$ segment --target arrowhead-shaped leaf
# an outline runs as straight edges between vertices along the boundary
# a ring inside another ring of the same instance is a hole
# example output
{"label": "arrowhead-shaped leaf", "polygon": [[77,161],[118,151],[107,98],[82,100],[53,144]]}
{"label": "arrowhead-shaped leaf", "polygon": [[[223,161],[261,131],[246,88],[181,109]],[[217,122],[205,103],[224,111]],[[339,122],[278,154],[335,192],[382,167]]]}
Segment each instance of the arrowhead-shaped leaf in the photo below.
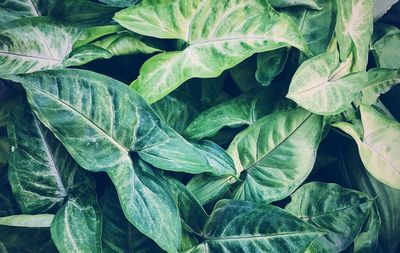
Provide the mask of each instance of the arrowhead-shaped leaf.
{"label": "arrowhead-shaped leaf", "polygon": [[318,55],[304,62],[297,70],[291,82],[287,97],[291,99],[304,108],[314,113],[322,115],[331,115],[340,113],[351,107],[351,102],[359,95],[361,91],[366,85],[368,76],[365,71],[350,74],[342,76],[342,72],[346,67],[346,63],[352,63],[350,61],[340,64],[337,52],[335,52]]}
{"label": "arrowhead-shaped leaf", "polygon": [[234,193],[236,199],[271,202],[282,199],[290,194],[306,179],[314,165],[317,151],[323,130],[323,118],[300,108],[294,110],[275,113],[265,116],[237,135],[228,148],[228,152],[234,160],[238,173],[243,173],[244,181],[239,184]]}
{"label": "arrowhead-shaped leaf", "polygon": [[[150,103],[157,101],[172,91],[188,79],[196,77],[206,78],[218,76],[225,70],[236,65],[253,54],[259,52],[267,51],[287,46],[293,46],[306,51],[305,43],[299,34],[295,24],[286,16],[275,11],[266,1],[250,0],[219,1],[211,0],[193,0],[189,2],[180,0],[168,1],[157,0],[159,1],[144,1],[140,4],[116,13],[114,19],[125,27],[137,33],[154,37],[170,39],[181,39],[187,43],[187,47],[183,51],[162,53],[151,58],[142,66],[139,78],[131,85]],[[241,20],[240,25],[235,21]]]}

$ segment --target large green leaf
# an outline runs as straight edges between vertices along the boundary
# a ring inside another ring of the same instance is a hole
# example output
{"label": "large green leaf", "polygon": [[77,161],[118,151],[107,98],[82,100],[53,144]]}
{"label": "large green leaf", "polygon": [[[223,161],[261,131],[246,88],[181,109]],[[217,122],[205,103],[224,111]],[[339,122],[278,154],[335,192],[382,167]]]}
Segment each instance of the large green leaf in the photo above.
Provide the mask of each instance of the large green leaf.
{"label": "large green leaf", "polygon": [[98,25],[110,21],[113,15],[118,9],[113,7],[103,5],[84,0],[14,0],[10,1],[6,0],[0,2],[0,23],[4,23],[10,21],[28,17],[46,16],[50,16],[65,20],[65,21],[74,22],[82,24],[94,24]]}
{"label": "large green leaf", "polygon": [[380,95],[385,93],[390,90],[392,86],[400,83],[400,68],[396,69],[374,68],[368,71],[368,82],[367,86],[363,91],[363,103],[368,105],[377,103],[377,100]]}
{"label": "large green leaf", "polygon": [[310,243],[322,233],[316,228],[306,223],[275,206],[263,204],[258,204],[242,201],[223,200],[218,202],[213,211],[210,218],[205,226],[202,236],[206,241],[185,252],[195,253],[208,252],[212,253],[227,252],[275,252],[279,253],[284,252],[303,253]]}
{"label": "large green leaf", "polygon": [[42,125],[33,114],[28,106],[23,105],[15,109],[12,115],[8,129],[11,141],[13,147],[9,164],[9,180],[18,203],[24,213],[41,213],[51,211],[58,211],[51,225],[51,234],[54,242],[60,252],[86,252],[90,249],[100,251],[101,221],[100,209],[97,203],[97,197],[94,190],[95,186],[88,173],[81,169],[70,156],[62,145],[49,130]]}
{"label": "large green leaf", "polygon": [[325,53],[328,46],[332,38],[335,29],[336,21],[337,10],[336,6],[335,1],[329,0],[316,0],[315,2],[320,8],[316,10],[311,9],[302,7],[289,8],[282,11],[287,14],[292,18],[298,26],[301,33],[304,37],[308,45],[309,50],[315,55]]}
{"label": "large green leaf", "polygon": [[[228,174],[233,170],[227,166],[223,172],[218,168],[211,167],[213,162],[206,152],[195,147],[189,143],[159,119],[147,103],[138,95],[124,84],[105,76],[84,70],[52,70],[23,75],[7,76],[11,80],[22,83],[28,94],[28,100],[41,121],[60,139],[68,151],[81,166],[91,171],[106,171],[124,164],[130,167],[129,151],[137,151],[142,159],[162,169],[192,173],[210,172],[217,174]],[[79,96],[69,96],[78,92]]]}
{"label": "large green leaf", "polygon": [[378,181],[366,171],[358,155],[357,146],[349,141],[344,142],[341,148],[337,148],[339,160],[340,175],[345,186],[365,192],[372,196],[376,196],[376,205],[381,221],[379,232],[379,251],[376,252],[389,253],[395,253],[400,244],[400,239],[398,235],[400,232],[400,212],[398,212],[398,207],[400,204],[400,190],[392,188]]}
{"label": "large green leaf", "polygon": [[343,188],[335,184],[330,184],[315,182],[304,185],[291,195],[291,202],[284,208],[292,214],[309,223],[329,232],[322,237],[317,238],[312,244],[312,248],[318,253],[322,252],[332,253],[339,252],[345,249],[354,239],[360,231],[362,226],[368,215],[373,199],[366,194],[352,190]]}
{"label": "large green leaf", "polygon": [[129,161],[130,165],[121,164],[119,167],[107,172],[115,186],[122,209],[127,219],[142,233],[154,240],[160,247],[169,252],[176,252],[180,245],[181,237],[181,226],[178,208],[177,208],[173,198],[167,187],[155,176],[147,172],[150,168],[143,161],[135,159],[133,163]]}
{"label": "large green leaf", "polygon": [[163,252],[155,243],[141,233],[126,219],[119,203],[117,195],[114,189],[110,184],[106,189],[100,203],[103,216],[102,248],[104,253],[119,252],[117,253],[125,252],[146,253],[150,252],[154,253]]}
{"label": "large green leaf", "polygon": [[306,179],[314,165],[317,151],[323,130],[323,118],[300,108],[294,110],[275,113],[265,116],[237,135],[229,147],[228,152],[232,156],[238,173],[242,173],[244,181],[239,184],[234,193],[236,199],[271,202],[282,199],[290,194]]}
{"label": "large green leaf", "polygon": [[351,103],[359,94],[366,85],[368,76],[366,72],[363,71],[343,76],[343,72],[350,61],[340,64],[337,52],[332,53],[326,53],[312,58],[304,62],[297,70],[291,82],[287,97],[293,100],[304,108],[314,113],[325,115],[331,115],[340,113],[351,107]]}
{"label": "large green leaf", "polygon": [[[120,24],[137,33],[154,37],[170,39],[180,39],[186,42],[187,46],[183,51],[163,53],[155,56],[148,60],[142,67],[138,79],[132,83],[132,87],[140,93],[148,102],[152,103],[162,98],[188,79],[196,77],[206,78],[219,76],[223,71],[236,65],[253,54],[259,52],[267,51],[286,46],[293,46],[306,51],[305,43],[299,34],[295,24],[286,16],[275,11],[266,1],[248,0],[217,1],[213,0],[194,0],[189,2],[180,0],[168,1],[157,0],[153,1],[148,0],[130,8],[118,12],[114,18]],[[241,20],[240,25],[235,21]]]}
{"label": "large green leaf", "polygon": [[260,118],[271,112],[272,112],[275,101],[275,93],[273,90],[266,88],[259,88],[243,94],[235,98],[219,104],[203,112],[195,118],[185,130],[184,134],[187,138],[194,139],[200,139],[213,136],[221,129],[224,127],[228,127],[235,128],[244,125],[250,125]]}
{"label": "large green leaf", "polygon": [[344,62],[351,54],[354,60],[352,68],[352,72],[364,71],[367,65],[368,61],[369,44],[373,31],[373,14],[374,0],[350,0],[344,1],[340,0],[336,0],[338,8],[338,14],[335,34],[337,38],[340,50],[340,59]]}
{"label": "large green leaf", "polygon": [[367,171],[378,180],[396,189],[400,189],[400,161],[398,145],[398,141],[400,137],[400,123],[394,121],[377,111],[372,107],[361,105],[360,109],[363,129],[364,131],[362,140],[356,129],[351,124],[343,122],[337,123],[334,125],[354,138],[358,146],[361,159]]}
{"label": "large green leaf", "polygon": [[400,64],[398,60],[400,56],[399,52],[397,49],[400,42],[400,30],[396,27],[388,25],[381,24],[377,23],[374,28],[374,34],[372,43],[371,48],[374,54],[375,60],[378,66],[382,68],[389,68],[391,69],[400,68]]}
{"label": "large green leaf", "polygon": [[12,150],[9,163],[9,180],[13,190],[13,193],[22,211],[31,214],[57,211],[64,203],[72,192],[81,190],[79,188],[93,187],[93,183],[83,170],[75,163],[59,141],[54,136],[33,114],[27,105],[23,105],[15,108],[12,114],[10,115],[11,119],[8,128],[8,132],[12,146]]}
{"label": "large green leaf", "polygon": [[0,75],[9,74],[34,72],[39,70],[53,68],[59,68],[63,66],[63,62],[66,57],[72,48],[72,44],[77,40],[82,37],[84,29],[75,25],[69,25],[62,22],[52,20],[49,18],[37,17],[35,18],[27,18],[9,22],[4,24],[0,24]]}

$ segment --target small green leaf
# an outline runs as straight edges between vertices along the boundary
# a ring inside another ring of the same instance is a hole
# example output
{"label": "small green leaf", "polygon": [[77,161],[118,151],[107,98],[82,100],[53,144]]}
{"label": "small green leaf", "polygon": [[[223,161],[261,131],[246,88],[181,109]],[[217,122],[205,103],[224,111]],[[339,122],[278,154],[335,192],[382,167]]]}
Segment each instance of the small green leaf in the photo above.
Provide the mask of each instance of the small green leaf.
{"label": "small green leaf", "polygon": [[317,252],[326,253],[340,252],[350,245],[361,229],[364,222],[368,216],[370,208],[374,200],[366,194],[352,190],[343,188],[335,184],[329,184],[316,182],[312,182],[304,185],[291,195],[291,202],[287,205],[285,209],[292,214],[309,223],[319,228],[327,231],[328,233],[322,237],[317,238],[311,245]]}
{"label": "small green leaf", "polygon": [[219,104],[203,112],[195,118],[185,130],[184,132],[184,136],[190,139],[200,139],[214,136],[218,131],[224,127],[228,127],[235,128],[244,125],[250,125],[260,118],[271,112],[272,112],[275,101],[275,93],[272,89],[264,88],[259,88],[243,94],[235,98]]}
{"label": "small green leaf", "polygon": [[285,64],[289,53],[289,48],[282,48],[268,52],[257,54],[257,70],[255,74],[256,80],[264,86],[268,86],[276,76],[280,74],[283,70]]}

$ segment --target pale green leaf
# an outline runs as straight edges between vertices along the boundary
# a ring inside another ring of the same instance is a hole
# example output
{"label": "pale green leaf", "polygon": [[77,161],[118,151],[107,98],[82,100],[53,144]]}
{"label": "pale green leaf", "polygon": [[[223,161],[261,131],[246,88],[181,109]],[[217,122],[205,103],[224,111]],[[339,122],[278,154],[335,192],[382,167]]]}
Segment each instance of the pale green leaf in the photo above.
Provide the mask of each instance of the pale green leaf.
{"label": "pale green leaf", "polygon": [[46,228],[50,227],[52,221],[55,215],[51,214],[47,214],[27,215],[22,214],[20,215],[15,215],[3,217],[0,217],[0,226],[24,227],[35,228]]}
{"label": "pale green leaf", "polygon": [[351,102],[359,95],[361,91],[366,85],[368,76],[365,71],[344,75],[343,72],[351,61],[340,64],[337,53],[325,53],[305,61],[297,70],[291,82],[287,97],[291,99],[304,108],[314,113],[322,115],[331,115],[340,113],[351,107]]}
{"label": "pale green leaf", "polygon": [[373,68],[368,71],[368,80],[367,87],[363,91],[363,103],[369,105],[377,103],[377,100],[380,95],[385,93],[390,90],[392,86],[400,83],[400,69]]}
{"label": "pale green leaf", "polygon": [[303,109],[299,108],[298,109],[270,114],[262,118],[237,135],[229,147],[228,152],[233,158],[238,174],[242,173],[243,181],[239,184],[234,193],[235,199],[270,202],[282,199],[291,194],[307,177],[311,171],[315,162],[317,151],[323,130],[323,117],[311,113]]}
{"label": "pale green leaf", "polygon": [[[145,62],[141,69],[138,79],[131,84],[150,104],[157,101],[175,89],[184,82],[189,79],[196,77],[206,78],[218,76],[225,70],[234,66],[255,53],[268,51],[286,46],[294,46],[306,52],[305,43],[299,34],[295,24],[286,16],[275,11],[266,1],[250,0],[221,1],[209,0],[194,0],[189,2],[180,0],[168,2],[159,0],[149,4],[145,1],[137,5],[119,12],[115,15],[114,19],[125,27],[137,33],[149,36],[161,38],[180,39],[186,42],[187,46],[183,51],[163,53],[155,56]],[[236,21],[241,20],[239,26]]]}
{"label": "pale green leaf", "polygon": [[336,0],[338,8],[338,14],[335,34],[339,45],[340,53],[340,58],[343,62],[350,56],[352,55],[354,60],[352,67],[352,72],[365,71],[368,61],[369,44],[373,31],[373,14],[374,0],[348,0],[344,1],[340,0]]}
{"label": "pale green leaf", "polygon": [[225,127],[237,128],[243,125],[250,125],[260,118],[273,111],[273,107],[276,100],[276,94],[272,89],[264,88],[258,88],[227,101],[219,104],[203,112],[195,118],[185,130],[184,132],[184,136],[190,139],[200,139],[216,135],[218,131]]}
{"label": "pale green leaf", "polygon": [[0,75],[32,72],[44,69],[55,68],[62,68],[64,59],[72,49],[72,44],[77,40],[83,36],[83,27],[68,25],[67,24],[47,18],[38,17],[17,20],[4,24],[0,24]]}
{"label": "pale green leaf", "polygon": [[343,188],[335,184],[329,184],[317,182],[313,182],[304,185],[291,195],[291,202],[287,205],[285,209],[292,214],[309,223],[317,227],[327,231],[327,234],[318,238],[312,243],[312,247],[319,253],[333,253],[342,251],[352,242],[359,232],[369,213],[370,208],[374,200],[366,194],[352,190]]}
{"label": "pale green leaf", "polygon": [[306,223],[275,206],[263,204],[257,204],[243,201],[223,200],[217,203],[204,229],[202,237],[206,240],[197,246],[185,252],[188,253],[204,253],[208,252],[212,253],[227,252],[269,252],[284,253],[288,252],[299,253],[303,253],[312,241],[322,233],[315,227]]}
{"label": "pale green leaf", "polygon": [[400,64],[398,60],[400,56],[399,49],[398,51],[398,46],[400,42],[400,30],[396,28],[396,30],[388,33],[383,37],[375,43],[373,45],[373,51],[379,67],[385,68],[396,69],[400,68]]}

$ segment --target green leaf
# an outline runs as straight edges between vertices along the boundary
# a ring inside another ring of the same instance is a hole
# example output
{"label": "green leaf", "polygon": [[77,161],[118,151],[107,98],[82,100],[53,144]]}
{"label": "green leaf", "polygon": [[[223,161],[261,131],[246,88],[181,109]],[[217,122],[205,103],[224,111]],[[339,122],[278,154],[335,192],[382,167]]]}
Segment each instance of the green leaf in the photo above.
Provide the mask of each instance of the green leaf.
{"label": "green leaf", "polygon": [[241,173],[244,179],[235,190],[233,198],[245,200],[270,202],[283,199],[293,192],[307,177],[311,171],[315,162],[317,151],[323,130],[323,117],[313,114],[299,108],[294,110],[275,113],[265,116],[237,135],[229,147],[228,152],[233,158],[238,174]]}
{"label": "green leaf", "polygon": [[15,215],[3,217],[0,217],[0,226],[24,227],[35,228],[43,228],[50,227],[52,221],[55,215],[51,214],[44,214],[30,215],[26,215],[20,214],[22,215]]}
{"label": "green leaf", "polygon": [[346,1],[336,0],[338,8],[338,14],[335,34],[339,45],[340,53],[340,58],[343,62],[352,54],[354,61],[352,68],[352,72],[364,71],[367,65],[368,61],[369,44],[373,31],[373,14],[374,0],[350,0]]}
{"label": "green leaf", "polygon": [[4,1],[0,2],[0,23],[4,23],[22,18],[42,16],[49,16],[65,20],[65,21],[88,25],[93,24],[99,25],[110,21],[114,13],[120,9],[95,3],[85,0],[37,0],[33,1],[29,0],[14,0],[12,1]]}
{"label": "green leaf", "polygon": [[129,161],[130,165],[121,164],[119,168],[115,168],[108,173],[116,189],[122,208],[127,219],[142,233],[154,240],[160,247],[169,252],[176,252],[179,247],[181,238],[181,225],[179,215],[179,211],[169,190],[164,184],[153,175],[145,171],[152,169],[140,159],[133,162]]}
{"label": "green leaf", "polygon": [[[90,44],[81,46],[76,48],[68,55],[68,59],[64,60],[64,66],[77,66],[82,65],[94,60],[99,59],[107,59],[116,56],[137,54],[140,53],[149,54],[162,51],[151,44],[144,42],[146,41],[141,41],[140,37],[128,32],[120,32],[118,33],[109,35],[102,39],[94,41]],[[82,44],[84,41],[79,41],[77,45]]]}
{"label": "green leaf", "polygon": [[9,141],[7,137],[0,137],[0,171],[2,171],[2,169],[8,162],[9,158],[10,148]]}
{"label": "green leaf", "polygon": [[255,75],[257,68],[256,56],[252,56],[229,70],[230,75],[232,78],[234,82],[241,92],[245,92],[249,91],[254,88],[257,87],[261,86],[261,85],[256,79]]}
{"label": "green leaf", "polygon": [[168,186],[168,188],[171,192],[179,209],[180,215],[183,223],[185,224],[184,228],[190,232],[201,234],[202,231],[208,219],[208,215],[192,193],[180,182],[177,180],[172,178],[168,178],[168,180],[165,180]]}
{"label": "green leaf", "polygon": [[[211,166],[212,161],[204,151],[200,150],[189,143],[159,119],[146,102],[138,95],[124,84],[105,76],[88,71],[66,69],[40,72],[24,75],[9,76],[5,77],[16,82],[21,82],[28,94],[28,100],[38,117],[61,141],[72,156],[82,167],[93,172],[108,171],[123,164],[129,166],[130,161],[129,152],[134,151],[138,152],[141,158],[155,166],[162,169],[192,173],[208,172],[218,174],[222,172]],[[75,94],[79,93],[78,97],[71,97],[70,94]]]}
{"label": "green leaf", "polygon": [[289,48],[282,48],[268,52],[257,54],[257,70],[255,74],[256,80],[264,86],[268,86],[276,76],[280,74],[283,70],[285,64],[289,53]]}
{"label": "green leaf", "polygon": [[86,173],[74,162],[62,145],[47,128],[45,128],[33,114],[28,106],[23,104],[15,108],[13,112],[10,116],[10,122],[8,128],[8,132],[11,144],[12,150],[9,163],[9,181],[12,187],[13,193],[23,213],[28,213],[32,214],[57,211],[64,203],[68,198],[71,193],[84,190],[86,188],[94,188],[93,183]]}
{"label": "green leaf", "polygon": [[312,54],[317,55],[321,54],[326,52],[328,46],[331,40],[335,29],[336,23],[337,9],[335,1],[329,0],[316,0],[315,2],[320,8],[317,10],[306,8],[297,7],[284,9],[283,12],[289,15],[295,22],[298,26],[300,31],[304,38],[307,43],[309,49]]}
{"label": "green leaf", "polygon": [[297,6],[301,6],[313,9],[319,9],[318,1],[316,0],[268,0],[268,1],[273,7],[278,8],[292,7]]}
{"label": "green leaf", "polygon": [[351,60],[340,65],[337,53],[325,53],[305,61],[297,70],[291,82],[287,97],[291,99],[304,108],[314,113],[322,115],[332,115],[340,113],[351,107],[351,103],[359,94],[366,85],[367,81],[367,73],[363,71],[343,76],[343,71]]}
{"label": "green leaf", "polygon": [[368,82],[367,86],[363,91],[363,103],[369,105],[377,103],[377,100],[380,95],[385,93],[390,90],[392,86],[400,83],[400,69],[373,68],[368,71]]}
{"label": "green leaf", "polygon": [[181,134],[183,131],[193,119],[193,118],[197,116],[199,112],[199,110],[194,104],[191,97],[181,92],[174,92],[153,104],[151,106],[152,108],[160,118],[178,133]]}
{"label": "green leaf", "polygon": [[[158,38],[173,39],[180,39],[186,42],[187,46],[183,51],[162,53],[153,57],[144,63],[140,71],[140,77],[130,85],[150,103],[157,101],[175,89],[185,81],[195,77],[207,78],[219,76],[225,70],[234,66],[255,53],[268,51],[287,46],[293,46],[307,52],[305,44],[294,24],[288,17],[275,11],[266,1],[250,0],[221,1],[203,0],[194,0],[189,3],[179,0],[168,2],[159,0],[154,2],[145,1],[137,5],[119,12],[115,15],[114,19],[125,27],[137,33]],[[238,19],[242,20],[241,25],[236,24]]]}
{"label": "green leaf", "polygon": [[55,68],[62,68],[64,59],[72,49],[72,44],[77,40],[82,37],[83,31],[83,27],[68,25],[64,23],[47,18],[38,17],[36,18],[27,18],[14,21],[4,24],[0,24],[0,63],[2,67],[0,70],[0,75],[32,72],[44,69]]}
{"label": "green leaf", "polygon": [[184,132],[184,136],[190,139],[200,139],[216,135],[218,131],[225,127],[237,128],[243,125],[250,125],[260,118],[271,112],[272,112],[275,101],[276,94],[272,89],[264,88],[258,88],[227,101],[219,104],[203,112],[195,118],[185,130]]}
{"label": "green leaf", "polygon": [[257,204],[249,202],[228,200],[221,200],[216,205],[203,231],[204,242],[185,252],[197,252],[195,253],[206,252],[214,253],[221,252],[291,252],[302,253],[315,238],[321,234],[320,230],[306,223],[277,207],[264,204]]}
{"label": "green leaf", "polygon": [[400,68],[400,64],[398,61],[400,55],[397,49],[400,42],[400,30],[394,27],[389,30],[386,34],[372,45],[373,52],[375,56],[375,60],[379,67],[393,69]]}
{"label": "green leaf", "polygon": [[342,178],[346,187],[350,187],[364,192],[372,196],[376,196],[376,205],[381,221],[379,232],[379,249],[377,252],[393,253],[397,252],[397,249],[400,244],[400,239],[398,235],[400,232],[400,214],[398,211],[398,207],[400,204],[400,190],[392,188],[378,181],[366,171],[357,153],[358,153],[357,148],[354,143],[345,142],[340,149],[337,149],[339,154],[340,161],[339,165],[341,178]]}
{"label": "green leaf", "polygon": [[107,253],[116,252],[125,252],[146,253],[150,252],[159,253],[163,252],[153,241],[142,234],[134,227],[129,222],[125,217],[120,205],[115,189],[110,184],[106,189],[100,203],[103,216],[103,223],[102,244],[103,252]]}
{"label": "green leaf", "polygon": [[372,205],[370,210],[370,214],[369,214],[368,218],[364,224],[361,231],[357,236],[354,241],[354,253],[364,253],[375,252],[378,244],[378,238],[380,225],[381,221],[376,205]]}
{"label": "green leaf", "polygon": [[97,197],[94,190],[87,190],[79,184],[75,185],[79,187],[81,192],[75,195],[72,195],[56,214],[51,225],[51,235],[53,241],[57,247],[58,251],[62,253],[73,252],[101,252],[102,218],[100,208],[97,202]]}
{"label": "green leaf", "polygon": [[352,125],[343,122],[334,124],[334,126],[339,128],[343,131],[352,136],[358,146],[361,159],[368,172],[378,180],[396,189],[400,189],[400,160],[398,154],[398,140],[400,137],[400,124],[383,115],[371,107],[361,104],[360,109],[363,129],[364,131],[362,139]]}
{"label": "green leaf", "polygon": [[340,252],[350,245],[361,229],[364,222],[368,216],[370,208],[374,200],[366,194],[352,190],[343,188],[335,184],[329,184],[317,182],[313,182],[304,185],[291,195],[292,201],[287,205],[285,209],[292,214],[309,223],[328,232],[325,236],[317,238],[311,245],[317,252],[325,252],[329,253]]}
{"label": "green leaf", "polygon": [[220,199],[223,194],[228,191],[232,183],[233,183],[237,180],[235,178],[222,176],[220,177],[212,176],[205,174],[201,174],[195,176],[188,182],[187,187],[193,194],[198,201],[203,205],[211,202]]}

